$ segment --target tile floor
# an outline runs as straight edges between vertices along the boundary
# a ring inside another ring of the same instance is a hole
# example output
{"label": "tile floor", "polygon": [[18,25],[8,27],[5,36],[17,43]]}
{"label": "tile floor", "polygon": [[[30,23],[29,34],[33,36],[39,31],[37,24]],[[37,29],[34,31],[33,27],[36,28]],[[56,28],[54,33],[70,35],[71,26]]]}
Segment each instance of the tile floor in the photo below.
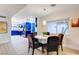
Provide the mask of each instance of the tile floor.
{"label": "tile floor", "polygon": [[[29,54],[28,51],[28,39],[26,38],[21,37],[23,36],[12,36],[11,39],[11,41],[7,43],[1,44],[0,45],[0,55],[31,55],[32,51],[32,50],[31,48]],[[63,53],[59,47],[59,55],[78,55],[79,53],[79,51],[68,48],[65,47]],[[38,51],[36,48],[34,56],[35,55],[46,55],[46,53],[42,53],[40,49],[39,47]],[[56,55],[56,52],[52,52],[52,53],[49,54],[51,55]]]}

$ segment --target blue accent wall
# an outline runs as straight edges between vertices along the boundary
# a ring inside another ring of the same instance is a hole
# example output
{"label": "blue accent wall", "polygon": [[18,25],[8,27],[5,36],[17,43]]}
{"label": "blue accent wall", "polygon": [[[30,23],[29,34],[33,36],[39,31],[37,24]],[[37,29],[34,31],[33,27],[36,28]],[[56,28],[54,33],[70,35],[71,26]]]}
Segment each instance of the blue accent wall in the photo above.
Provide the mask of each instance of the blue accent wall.
{"label": "blue accent wall", "polygon": [[31,31],[31,23],[30,22],[26,22],[26,31]]}
{"label": "blue accent wall", "polygon": [[31,32],[35,32],[35,23],[32,23],[31,26]]}
{"label": "blue accent wall", "polygon": [[11,30],[11,35],[18,35],[23,34],[23,31],[20,31],[20,32],[16,30],[12,31]]}

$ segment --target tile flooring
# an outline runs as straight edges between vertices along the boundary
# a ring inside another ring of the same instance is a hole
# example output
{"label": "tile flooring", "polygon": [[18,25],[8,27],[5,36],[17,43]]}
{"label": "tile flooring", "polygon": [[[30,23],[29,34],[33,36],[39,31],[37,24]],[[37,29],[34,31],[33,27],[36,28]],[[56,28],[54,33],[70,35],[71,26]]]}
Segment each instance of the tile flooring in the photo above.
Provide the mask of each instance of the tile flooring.
{"label": "tile flooring", "polygon": [[[7,43],[0,44],[0,55],[31,55],[32,51],[32,50],[31,48],[28,54],[28,39],[27,38],[23,38],[23,36],[12,36],[11,39],[11,41]],[[68,48],[64,47],[64,49],[63,53],[59,47],[59,55],[78,55],[79,53],[79,51]],[[41,48],[35,50],[35,54],[33,55],[46,55],[46,53],[42,53],[40,49]],[[52,52],[52,53],[49,54],[51,55],[56,55],[56,52]]]}

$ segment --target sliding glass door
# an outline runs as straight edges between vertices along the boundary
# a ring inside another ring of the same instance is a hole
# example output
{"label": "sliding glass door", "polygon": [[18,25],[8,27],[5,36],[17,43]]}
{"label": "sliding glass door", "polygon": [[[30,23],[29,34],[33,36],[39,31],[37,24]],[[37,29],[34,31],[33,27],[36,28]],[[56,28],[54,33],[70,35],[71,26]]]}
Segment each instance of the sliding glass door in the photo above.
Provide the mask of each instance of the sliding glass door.
{"label": "sliding glass door", "polygon": [[48,32],[52,33],[53,34],[57,34],[61,33],[68,34],[69,32],[69,20],[64,21],[62,20],[58,21],[52,21],[50,22],[49,20],[48,25]]}

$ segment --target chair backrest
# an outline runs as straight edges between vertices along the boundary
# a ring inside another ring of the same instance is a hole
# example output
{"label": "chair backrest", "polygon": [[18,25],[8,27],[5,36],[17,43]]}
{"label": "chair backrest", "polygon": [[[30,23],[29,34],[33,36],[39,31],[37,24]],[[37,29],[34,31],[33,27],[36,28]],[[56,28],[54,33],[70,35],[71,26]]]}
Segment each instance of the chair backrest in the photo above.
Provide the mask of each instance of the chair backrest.
{"label": "chair backrest", "polygon": [[30,47],[34,48],[35,47],[35,43],[37,43],[35,40],[34,36],[31,34],[30,34],[26,37],[28,37],[28,39]]}
{"label": "chair backrest", "polygon": [[48,52],[53,51],[58,51],[59,43],[59,37],[57,36],[50,36],[49,38],[48,36],[47,45],[47,51],[50,51]]}
{"label": "chair backrest", "polygon": [[62,33],[58,35],[60,39],[60,43],[62,43],[64,35],[64,33],[63,35]]}
{"label": "chair backrest", "polygon": [[38,35],[37,34],[37,32],[30,33],[34,36]]}

